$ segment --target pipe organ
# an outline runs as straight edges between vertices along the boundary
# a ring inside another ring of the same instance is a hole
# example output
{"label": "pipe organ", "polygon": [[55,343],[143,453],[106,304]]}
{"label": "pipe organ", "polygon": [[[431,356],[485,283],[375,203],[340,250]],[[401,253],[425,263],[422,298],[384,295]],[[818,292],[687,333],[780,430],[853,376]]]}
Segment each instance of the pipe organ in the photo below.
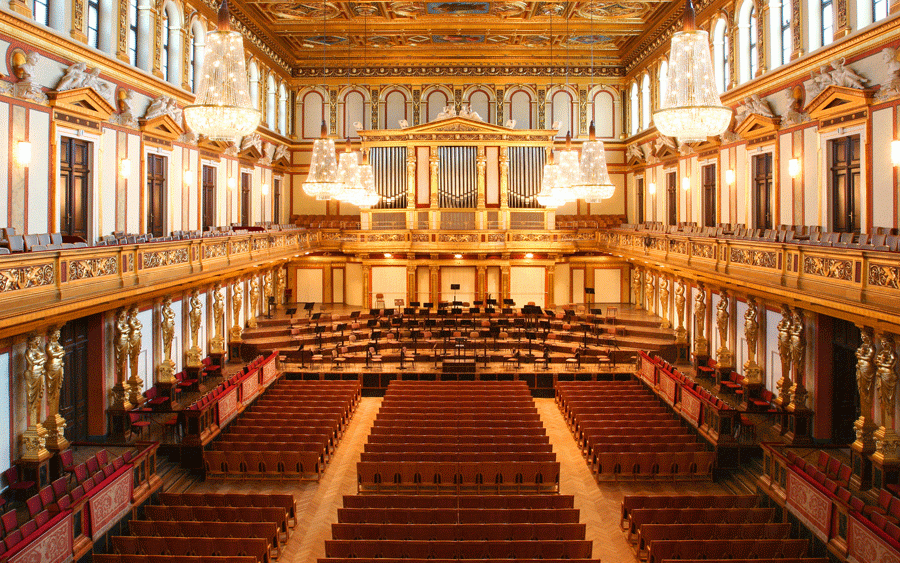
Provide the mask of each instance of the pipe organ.
{"label": "pipe organ", "polygon": [[541,177],[548,148],[553,146],[555,131],[514,129],[459,117],[453,117],[402,129],[359,131],[363,150],[368,152],[374,169],[376,189],[383,200],[376,208],[361,211],[363,228],[386,228],[386,223],[396,224],[398,210],[405,210],[405,224],[407,229],[507,229],[513,223],[510,209],[528,209],[541,220],[528,222],[538,229],[552,225],[554,211],[542,208],[534,198],[541,188]]}

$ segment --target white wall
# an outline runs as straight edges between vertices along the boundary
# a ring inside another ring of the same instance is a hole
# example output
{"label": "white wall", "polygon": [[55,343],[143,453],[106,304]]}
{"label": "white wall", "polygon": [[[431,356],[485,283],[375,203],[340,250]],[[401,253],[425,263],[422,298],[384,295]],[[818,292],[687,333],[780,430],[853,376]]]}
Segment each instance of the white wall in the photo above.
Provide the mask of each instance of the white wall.
{"label": "white wall", "polygon": [[320,268],[298,268],[296,271],[296,283],[295,298],[297,302],[308,302],[321,303],[323,300],[323,270]]}
{"label": "white wall", "polygon": [[346,263],[344,271],[346,290],[344,298],[347,305],[362,307],[364,304],[364,298],[362,293],[363,285],[363,272],[362,265],[357,263]]}
{"label": "white wall", "polygon": [[[452,302],[455,296],[457,301],[471,303],[475,300],[476,272],[476,267],[460,267],[446,266],[441,268],[441,301]],[[452,290],[450,286],[454,284],[460,284],[460,290]]]}
{"label": "white wall", "polygon": [[554,276],[554,305],[559,305],[567,303],[569,298],[571,282],[570,280],[571,272],[571,268],[569,264],[556,264]]}
{"label": "white wall", "polygon": [[371,307],[375,307],[376,294],[381,293],[384,295],[384,300],[386,308],[392,308],[395,299],[406,299],[406,266],[375,266],[371,268],[372,281],[371,288],[372,296]]}
{"label": "white wall", "polygon": [[545,296],[545,268],[542,266],[510,266],[510,298],[514,300],[518,309],[530,302],[542,307],[546,307]]}

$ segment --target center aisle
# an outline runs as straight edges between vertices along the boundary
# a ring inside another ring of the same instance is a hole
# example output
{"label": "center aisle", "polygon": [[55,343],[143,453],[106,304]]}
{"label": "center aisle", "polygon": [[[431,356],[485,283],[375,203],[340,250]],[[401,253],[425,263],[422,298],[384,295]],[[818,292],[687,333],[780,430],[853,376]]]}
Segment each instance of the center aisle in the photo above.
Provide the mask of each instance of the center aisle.
{"label": "center aisle", "polygon": [[550,398],[535,398],[534,402],[560,464],[560,495],[574,495],[574,507],[580,510],[580,521],[586,525],[586,538],[593,541],[593,557],[601,559],[605,563],[636,563],[635,551],[627,542],[619,524],[623,497],[628,494],[720,494],[729,492],[723,487],[713,482],[687,482],[671,483],[656,481],[634,482],[605,482],[598,484],[554,399]]}

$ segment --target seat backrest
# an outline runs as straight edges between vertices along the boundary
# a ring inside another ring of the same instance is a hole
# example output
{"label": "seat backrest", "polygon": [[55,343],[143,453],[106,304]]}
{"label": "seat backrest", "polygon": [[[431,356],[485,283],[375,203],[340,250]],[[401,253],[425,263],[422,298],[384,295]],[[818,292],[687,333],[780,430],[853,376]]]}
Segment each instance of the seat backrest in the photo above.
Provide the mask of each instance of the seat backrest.
{"label": "seat backrest", "polygon": [[32,234],[24,235],[24,249],[29,252],[32,251],[33,247],[40,245],[40,241],[37,235]]}
{"label": "seat backrest", "polygon": [[[47,245],[52,244],[50,236],[48,233],[43,233],[37,235],[39,243],[43,245]],[[61,244],[61,239],[60,242]]]}

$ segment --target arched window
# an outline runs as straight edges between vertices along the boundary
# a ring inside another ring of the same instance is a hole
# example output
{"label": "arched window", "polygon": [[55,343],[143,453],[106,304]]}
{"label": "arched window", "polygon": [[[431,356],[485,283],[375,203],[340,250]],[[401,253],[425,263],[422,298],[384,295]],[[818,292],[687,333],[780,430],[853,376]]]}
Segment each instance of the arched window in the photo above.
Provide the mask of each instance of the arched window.
{"label": "arched window", "polygon": [[170,22],[168,11],[164,9],[162,16],[161,27],[162,25],[162,41],[160,57],[160,67],[163,75],[167,80],[169,76],[170,45],[169,40],[169,35],[168,31]]}
{"label": "arched window", "polygon": [[248,72],[249,76],[249,81],[250,97],[252,105],[257,109],[260,109],[259,90],[259,72],[257,64],[255,61],[251,61]]}
{"label": "arched window", "polygon": [[878,21],[887,17],[888,13],[888,0],[872,0],[872,10],[874,17],[874,21]]}
{"label": "arched window", "polygon": [[161,47],[161,60],[166,63],[160,67],[163,75],[168,82],[181,86],[181,47],[182,43],[181,36],[182,18],[180,10],[174,2],[168,2],[164,8],[164,18],[161,23],[162,27],[163,43]]}
{"label": "arched window", "polygon": [[279,85],[278,94],[278,130],[280,134],[287,135],[287,93],[283,83]]}
{"label": "arched window", "polygon": [[302,124],[302,138],[307,139],[316,139],[320,137],[321,123],[325,115],[325,104],[324,99],[321,93],[312,89],[302,96],[302,113],[303,119]]}
{"label": "arched window", "polygon": [[532,91],[524,89],[517,89],[509,94],[507,100],[507,106],[506,119],[516,121],[516,128],[525,129],[531,129],[536,120],[536,109],[533,96]]}
{"label": "arched window", "polygon": [[728,80],[727,66],[728,64],[728,53],[726,49],[727,31],[727,24],[725,18],[719,18],[716,22],[713,29],[713,62],[714,66],[717,91],[721,94],[725,91]]}
{"label": "arched window", "polygon": [[821,8],[820,12],[821,16],[822,42],[822,46],[826,46],[833,42],[834,36],[834,23],[833,0],[821,0]]}
{"label": "arched window", "polygon": [[756,7],[752,6],[750,10],[749,23],[748,51],[749,63],[749,79],[753,79],[755,77],[759,67],[758,62],[758,46],[757,42],[758,36],[758,21],[756,13]]}
{"label": "arched window", "polygon": [[638,88],[637,82],[633,82],[631,87],[629,100],[630,118],[630,134],[633,135],[637,133],[639,129],[640,115]]}
{"label": "arched window", "polygon": [[99,48],[100,0],[87,0],[87,37],[88,45],[95,48]]}
{"label": "arched window", "polygon": [[[433,121],[439,114],[443,112],[443,108],[451,104],[450,99],[447,93],[439,89],[435,89],[428,93],[426,100],[427,102],[427,110],[428,122]],[[389,105],[386,122],[386,128],[392,129],[399,127],[398,123],[399,119],[405,119],[405,104],[402,118],[392,112]],[[404,105],[406,100],[404,99]]]}
{"label": "arched window", "polygon": [[668,84],[668,64],[666,60],[663,60],[660,65],[658,77],[658,93],[657,108],[661,107],[668,92],[667,90]]}
{"label": "arched window", "polygon": [[643,130],[649,128],[651,119],[651,105],[650,78],[649,73],[645,73],[642,80],[641,97],[641,126]]}
{"label": "arched window", "polygon": [[751,56],[751,49],[755,54],[756,36],[755,13],[754,0],[744,0],[739,9],[737,17],[738,35],[733,47],[735,59],[738,65],[737,72],[737,83],[742,84],[752,79],[757,67],[755,56]]}
{"label": "arched window", "polygon": [[593,97],[592,112],[592,118],[595,124],[597,138],[614,138],[616,129],[616,119],[615,112],[614,95],[610,92],[606,90],[597,90]]}
{"label": "arched window", "polygon": [[128,7],[128,45],[129,61],[132,66],[137,66],[138,23],[138,0],[129,0]]}
{"label": "arched window", "polygon": [[192,26],[192,32],[193,38],[190,55],[189,82],[192,91],[195,92],[199,84],[198,78],[202,71],[205,49],[205,39],[206,31],[201,21],[197,20]]}
{"label": "arched window", "polygon": [[34,0],[32,11],[34,20],[39,23],[46,26],[50,26],[49,17],[49,0]]}
{"label": "arched window", "polygon": [[569,91],[560,89],[554,92],[551,98],[550,125],[559,121],[560,128],[557,134],[557,138],[565,138],[567,133],[571,133],[573,137],[577,135],[573,118],[573,97]]}
{"label": "arched window", "polygon": [[277,92],[274,76],[270,74],[267,80],[267,97],[266,102],[267,106],[266,119],[266,123],[269,129],[275,130],[277,123],[277,98],[276,100]]}
{"label": "arched window", "polygon": [[791,20],[792,8],[792,0],[781,0],[781,14],[780,18],[781,34],[781,46],[782,50],[781,57],[781,64],[786,64],[790,62],[791,54],[793,50],[792,45]]}

